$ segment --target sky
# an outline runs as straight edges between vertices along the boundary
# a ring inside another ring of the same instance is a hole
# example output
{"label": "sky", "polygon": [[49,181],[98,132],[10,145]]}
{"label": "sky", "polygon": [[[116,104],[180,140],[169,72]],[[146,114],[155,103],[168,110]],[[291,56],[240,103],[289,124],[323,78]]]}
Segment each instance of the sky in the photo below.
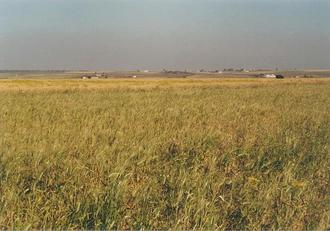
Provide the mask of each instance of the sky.
{"label": "sky", "polygon": [[0,69],[78,69],[101,70],[134,70],[138,69],[159,70],[163,68],[181,70],[216,69],[231,68],[330,69],[330,0],[0,0]]}

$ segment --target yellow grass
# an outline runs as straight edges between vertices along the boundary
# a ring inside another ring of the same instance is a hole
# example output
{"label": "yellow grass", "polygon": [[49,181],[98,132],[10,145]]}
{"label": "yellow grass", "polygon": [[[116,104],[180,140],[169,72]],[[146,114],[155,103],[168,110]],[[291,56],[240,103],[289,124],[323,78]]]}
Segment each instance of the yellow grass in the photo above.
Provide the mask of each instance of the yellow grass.
{"label": "yellow grass", "polygon": [[323,79],[122,79],[118,80],[0,80],[0,227],[14,229],[142,229],[249,229],[324,230],[330,227],[329,200],[330,159],[329,154],[330,132],[330,79]]}
{"label": "yellow grass", "polygon": [[209,87],[216,86],[244,86],[248,85],[251,86],[292,84],[294,85],[303,83],[306,84],[329,84],[330,80],[326,78],[300,79],[291,79],[279,80],[275,79],[231,78],[197,78],[174,78],[168,79],[164,78],[120,79],[113,79],[105,80],[101,79],[91,80],[71,79],[63,80],[56,79],[38,80],[0,80],[0,91],[17,90],[56,90],[79,89],[102,89],[125,88],[142,88],[169,87],[176,86],[174,87],[205,86]]}

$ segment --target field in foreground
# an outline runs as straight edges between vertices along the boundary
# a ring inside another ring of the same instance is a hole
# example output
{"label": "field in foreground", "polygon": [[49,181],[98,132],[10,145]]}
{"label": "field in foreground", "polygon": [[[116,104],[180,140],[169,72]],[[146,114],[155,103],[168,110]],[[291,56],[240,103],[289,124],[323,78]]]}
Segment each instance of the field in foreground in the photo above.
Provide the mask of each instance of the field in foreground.
{"label": "field in foreground", "polygon": [[88,229],[136,229],[141,228],[164,229],[248,229],[323,230],[330,227],[330,169],[329,141],[330,137],[330,79],[281,80],[235,79],[225,80],[157,80],[119,80],[97,81],[69,80],[0,80],[0,228],[22,229],[27,228]]}

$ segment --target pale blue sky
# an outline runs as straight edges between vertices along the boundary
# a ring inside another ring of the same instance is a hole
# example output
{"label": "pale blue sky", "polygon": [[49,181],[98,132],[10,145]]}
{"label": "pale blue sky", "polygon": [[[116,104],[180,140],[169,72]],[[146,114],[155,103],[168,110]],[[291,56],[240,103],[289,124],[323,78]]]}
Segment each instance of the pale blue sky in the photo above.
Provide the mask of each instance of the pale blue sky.
{"label": "pale blue sky", "polygon": [[263,68],[330,68],[330,0],[0,0],[0,69],[91,69],[114,70],[141,69],[195,69],[204,68],[220,69],[228,67]]}

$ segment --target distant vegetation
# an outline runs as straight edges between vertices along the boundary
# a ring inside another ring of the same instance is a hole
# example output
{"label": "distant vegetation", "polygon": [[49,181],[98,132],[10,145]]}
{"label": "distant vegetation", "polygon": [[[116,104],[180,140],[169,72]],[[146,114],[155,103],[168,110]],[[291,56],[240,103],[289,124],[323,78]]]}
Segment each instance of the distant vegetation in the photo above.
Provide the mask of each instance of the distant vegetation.
{"label": "distant vegetation", "polygon": [[161,71],[138,70],[132,71],[99,71],[77,70],[0,70],[0,79],[79,79],[83,78],[88,79],[93,78],[111,78],[115,79],[122,78],[132,78],[136,75],[136,78],[185,78],[193,77],[202,78],[248,78],[263,77],[268,74],[281,75],[285,78],[330,78],[330,70],[282,70],[252,69],[247,69],[241,68],[237,69],[231,68],[227,68],[222,70],[218,69],[182,70],[168,70],[164,69]]}
{"label": "distant vegetation", "polygon": [[274,79],[176,80],[59,80],[55,81],[35,80],[0,80],[0,229],[141,229],[203,229],[258,230],[262,229],[301,230],[325,230],[330,227],[329,206],[330,154],[330,79],[306,79],[278,80]]}
{"label": "distant vegetation", "polygon": [[[26,73],[49,73],[47,74],[52,73],[58,73],[71,72],[67,70],[0,70],[0,73],[21,73],[19,74]],[[82,72],[82,71],[86,72],[89,70],[71,70],[72,71],[78,72]]]}

